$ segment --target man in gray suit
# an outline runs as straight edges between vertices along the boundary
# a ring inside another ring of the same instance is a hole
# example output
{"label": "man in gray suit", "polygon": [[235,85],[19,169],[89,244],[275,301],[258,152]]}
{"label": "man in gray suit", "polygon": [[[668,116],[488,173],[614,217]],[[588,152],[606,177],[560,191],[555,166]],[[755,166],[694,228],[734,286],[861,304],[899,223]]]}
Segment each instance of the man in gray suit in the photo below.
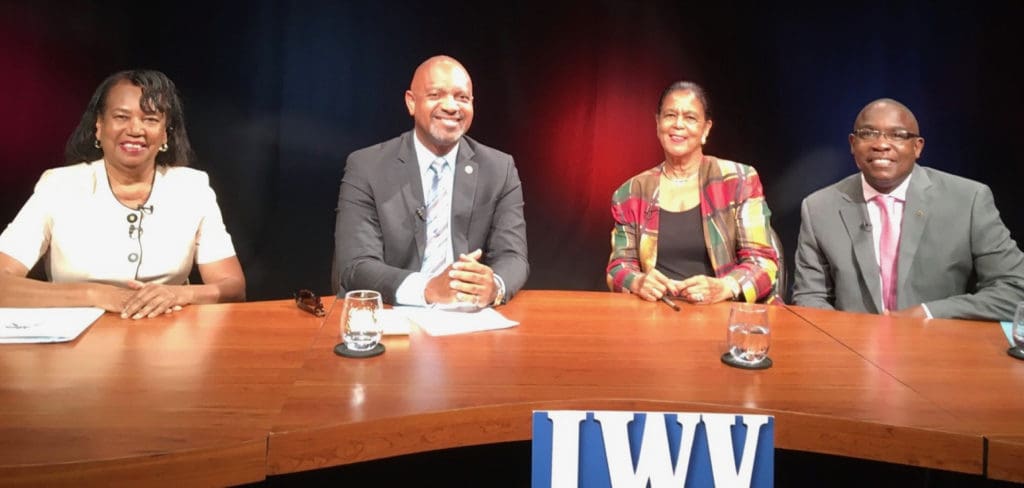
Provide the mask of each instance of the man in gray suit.
{"label": "man in gray suit", "polygon": [[340,189],[335,234],[335,284],[343,290],[368,289],[380,291],[385,302],[394,304],[486,307],[503,303],[525,284],[529,269],[521,183],[512,157],[465,136],[473,117],[472,81],[464,67],[455,59],[437,55],[420,64],[404,97],[410,115],[414,118],[414,129],[386,142],[355,151],[348,157]]}
{"label": "man in gray suit", "polygon": [[1000,218],[987,185],[915,164],[925,146],[914,115],[903,104],[889,98],[870,102],[858,115],[848,142],[860,172],[808,196],[802,203],[793,300],[798,305],[849,311],[923,317],[1007,320],[1013,317],[1016,304],[1024,299],[1024,256]]}

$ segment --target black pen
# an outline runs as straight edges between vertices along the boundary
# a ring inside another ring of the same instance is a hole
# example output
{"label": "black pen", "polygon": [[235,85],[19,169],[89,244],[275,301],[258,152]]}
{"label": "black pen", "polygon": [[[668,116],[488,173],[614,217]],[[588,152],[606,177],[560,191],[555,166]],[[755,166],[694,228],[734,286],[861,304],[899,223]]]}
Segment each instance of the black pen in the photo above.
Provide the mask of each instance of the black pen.
{"label": "black pen", "polygon": [[660,300],[669,306],[674,310],[677,312],[681,311],[680,307],[671,300],[667,295],[663,295]]}

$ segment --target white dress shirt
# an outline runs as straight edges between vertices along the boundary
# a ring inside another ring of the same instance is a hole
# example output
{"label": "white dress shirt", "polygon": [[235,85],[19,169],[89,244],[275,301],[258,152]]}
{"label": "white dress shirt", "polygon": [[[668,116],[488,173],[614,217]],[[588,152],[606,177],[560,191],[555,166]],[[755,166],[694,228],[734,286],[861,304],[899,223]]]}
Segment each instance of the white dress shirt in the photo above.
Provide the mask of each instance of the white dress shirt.
{"label": "white dress shirt", "polygon": [[[900,232],[902,228],[902,219],[906,202],[906,194],[912,175],[908,175],[905,180],[888,194],[881,193],[868,184],[862,173],[861,178],[863,194],[872,230],[873,245],[876,262],[880,267],[880,244],[882,225],[880,212],[877,206],[870,201],[879,195],[883,195],[889,211],[889,216],[893,221],[893,228]],[[879,277],[879,290],[883,289],[880,272]],[[922,304],[928,317],[932,318],[929,310]],[[883,300],[882,307],[884,311],[888,311]],[[896,238],[898,243],[901,234],[897,234]]]}
{"label": "white dress shirt", "polygon": [[[432,277],[423,272],[414,272],[405,278],[396,291],[396,304],[423,306],[427,305],[425,297],[425,291],[427,284]],[[418,136],[414,133],[413,142],[420,173],[424,199],[429,195],[433,179],[433,172],[430,168],[432,163],[439,157],[434,154],[421,143]],[[455,162],[460,143],[456,143],[450,151],[440,157],[446,160],[449,170],[444,173],[446,180],[439,183],[454,189]],[[446,258],[449,263],[454,261],[452,246],[448,246],[446,250],[447,254]],[[448,193],[448,201],[445,207],[450,209],[454,191]],[[448,232],[452,232],[451,224]]]}

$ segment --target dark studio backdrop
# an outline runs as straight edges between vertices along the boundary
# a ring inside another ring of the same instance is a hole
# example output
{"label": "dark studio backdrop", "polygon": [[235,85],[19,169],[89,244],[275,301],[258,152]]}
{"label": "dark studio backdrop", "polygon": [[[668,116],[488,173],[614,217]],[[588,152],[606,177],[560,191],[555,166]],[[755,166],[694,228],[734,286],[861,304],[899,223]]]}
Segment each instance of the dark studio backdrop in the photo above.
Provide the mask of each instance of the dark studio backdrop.
{"label": "dark studio backdrop", "polygon": [[626,178],[661,161],[653,117],[660,91],[672,81],[687,78],[706,86],[712,98],[715,124],[705,152],[757,166],[765,186],[774,224],[786,246],[790,265],[799,227],[799,202],[810,192],[855,171],[846,140],[856,114],[867,101],[884,96],[896,98],[914,110],[927,141],[921,162],[990,184],[1005,222],[1018,240],[1024,236],[1024,213],[1018,205],[1023,76],[1016,67],[1024,43],[1022,2],[973,5],[930,2],[845,2],[836,6],[784,7],[724,1],[467,2],[295,1],[254,0],[247,2],[164,2],[145,4],[40,1],[0,3],[0,163],[2,167],[0,226],[12,220],[43,170],[61,164],[64,144],[98,82],[117,70],[140,67],[163,70],[176,82],[184,98],[188,129],[200,159],[194,166],[209,173],[248,280],[249,299],[283,298],[299,287],[329,292],[336,198],[347,153],[397,135],[413,126],[402,99],[416,65],[433,54],[446,53],[462,61],[474,79],[476,116],[470,135],[515,157],[523,181],[532,273],[527,288],[602,289],[609,246],[611,192]]}

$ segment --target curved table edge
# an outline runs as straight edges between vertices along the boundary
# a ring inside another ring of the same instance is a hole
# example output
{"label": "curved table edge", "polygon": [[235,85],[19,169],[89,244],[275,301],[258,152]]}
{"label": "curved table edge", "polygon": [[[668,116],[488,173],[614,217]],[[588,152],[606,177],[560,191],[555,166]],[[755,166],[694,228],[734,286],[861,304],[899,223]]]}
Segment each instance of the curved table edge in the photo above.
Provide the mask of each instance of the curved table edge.
{"label": "curved table edge", "polygon": [[287,431],[271,432],[268,445],[267,463],[268,475],[278,475],[410,454],[468,446],[528,440],[532,437],[532,412],[536,410],[604,410],[773,414],[776,424],[775,447],[982,475],[984,467],[984,439],[980,436],[798,412],[745,408],[730,405],[626,399],[599,399],[589,398],[492,405],[385,418]]}

